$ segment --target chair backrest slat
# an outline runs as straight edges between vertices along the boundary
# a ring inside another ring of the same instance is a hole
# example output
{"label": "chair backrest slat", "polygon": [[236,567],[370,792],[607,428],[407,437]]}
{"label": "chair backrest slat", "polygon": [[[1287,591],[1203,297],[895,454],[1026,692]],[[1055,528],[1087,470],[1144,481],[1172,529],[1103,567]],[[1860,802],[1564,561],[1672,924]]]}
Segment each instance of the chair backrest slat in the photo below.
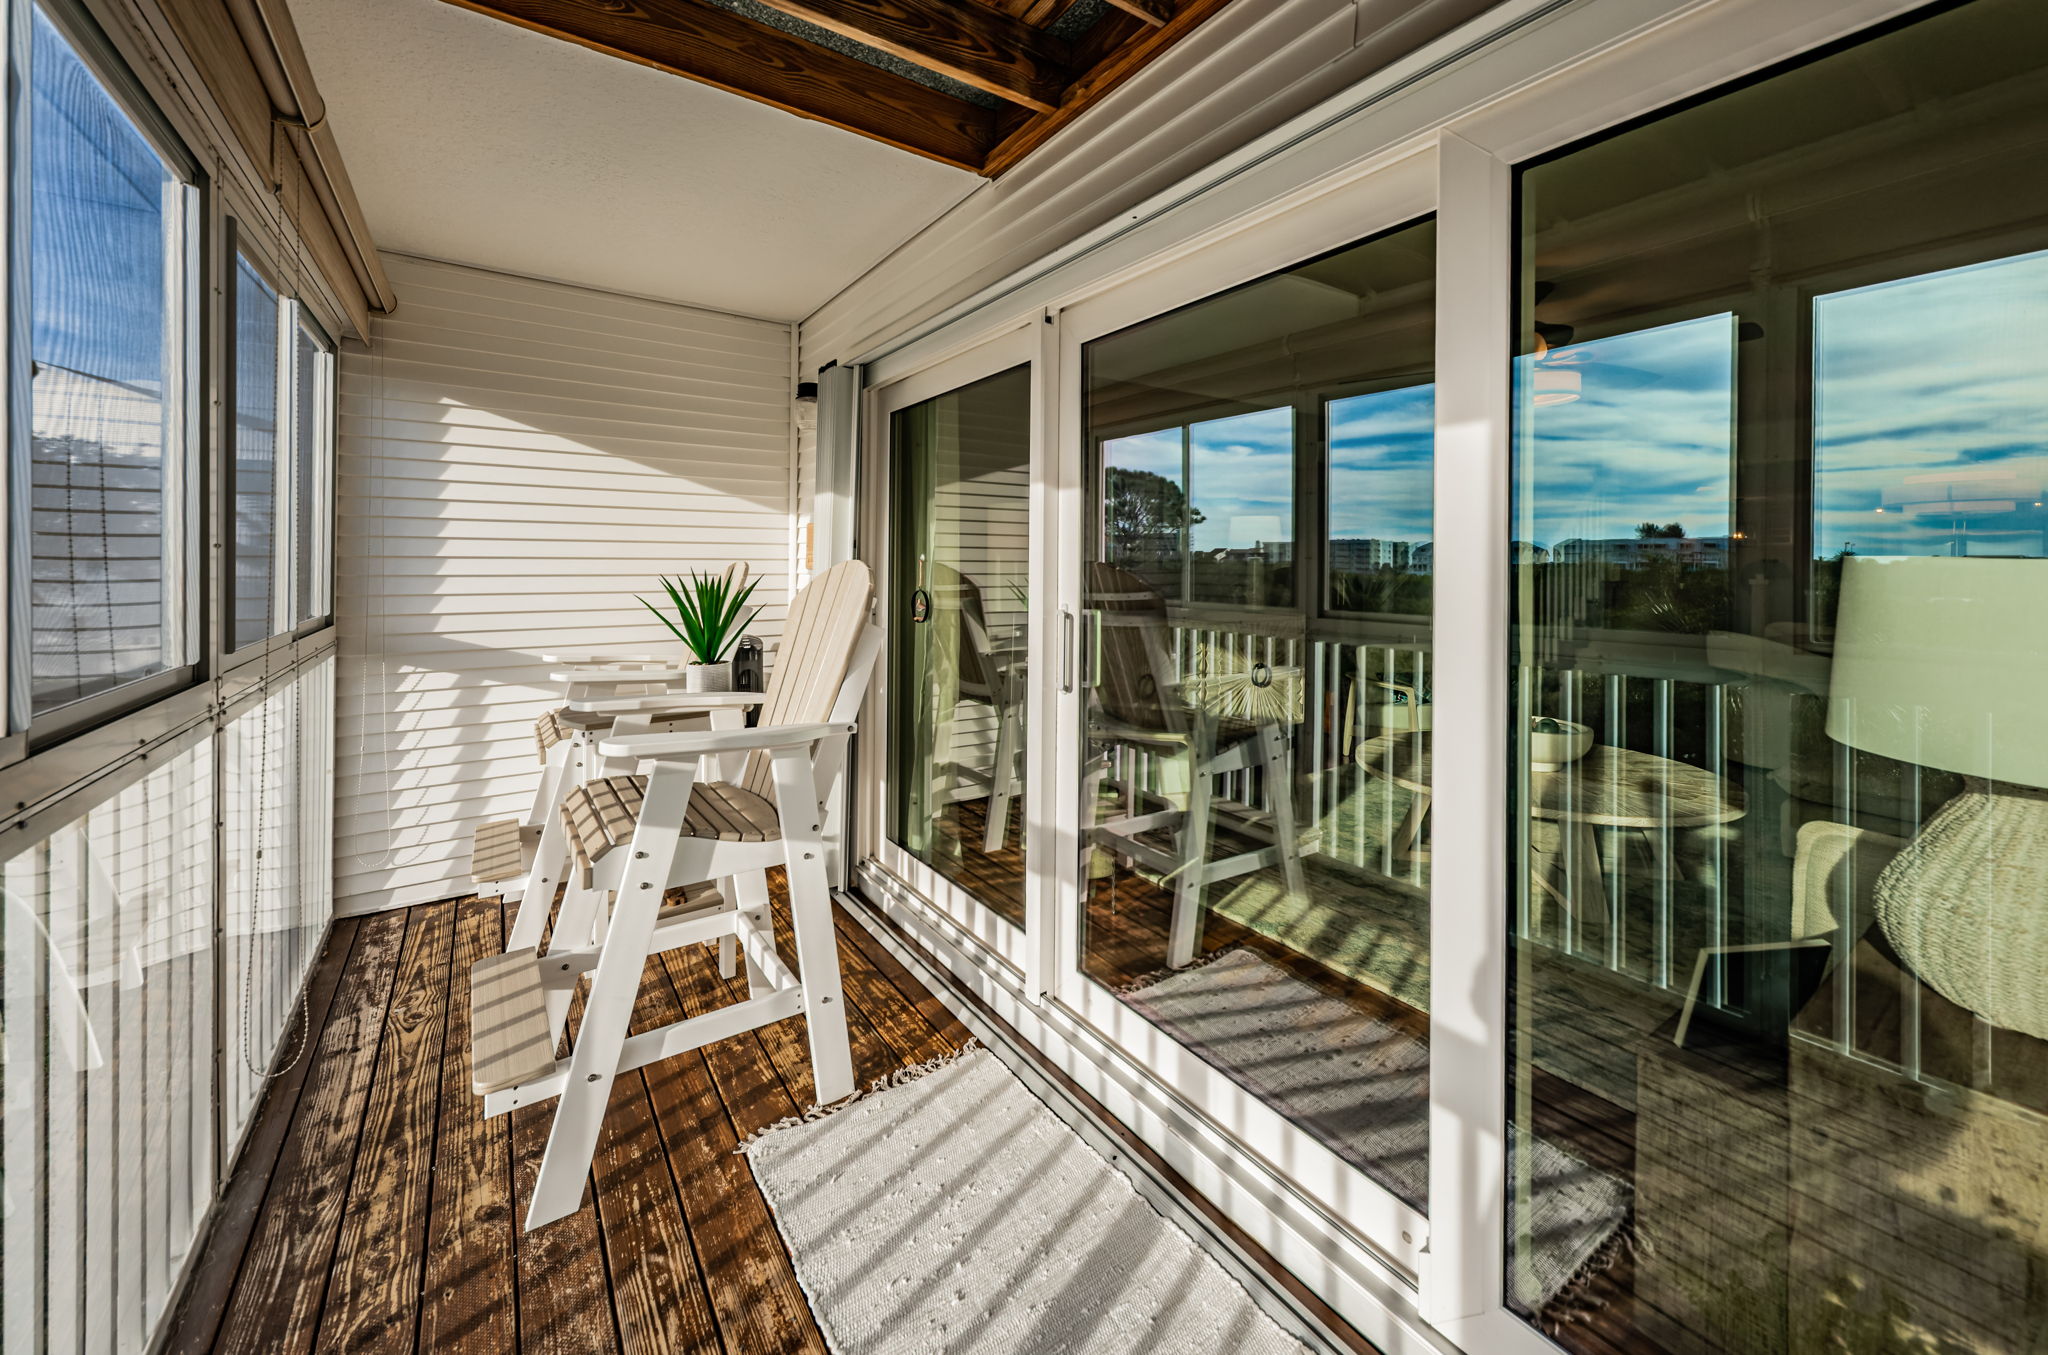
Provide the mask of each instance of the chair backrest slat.
{"label": "chair backrest slat", "polygon": [[[833,704],[847,672],[857,639],[868,618],[872,599],[871,575],[865,563],[847,560],[813,579],[793,600],[785,630],[785,640],[764,694],[760,723],[765,726],[823,722],[831,718]],[[771,763],[763,751],[752,754],[739,785],[764,796],[773,795]]]}
{"label": "chair backrest slat", "polygon": [[1167,605],[1159,593],[1140,577],[1108,562],[1096,561],[1088,564],[1088,605],[1099,613],[1101,653],[1101,680],[1095,691],[1101,706],[1112,718],[1139,729],[1177,733],[1186,730],[1189,718],[1172,657]]}

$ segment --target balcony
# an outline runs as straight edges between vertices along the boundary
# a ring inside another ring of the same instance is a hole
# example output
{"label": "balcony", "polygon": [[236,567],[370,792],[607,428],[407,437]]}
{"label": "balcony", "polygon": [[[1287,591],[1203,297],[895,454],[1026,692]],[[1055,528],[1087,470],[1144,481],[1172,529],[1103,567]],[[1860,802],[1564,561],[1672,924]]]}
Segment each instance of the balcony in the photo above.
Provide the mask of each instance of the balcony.
{"label": "balcony", "polygon": [[2048,1323],[2048,623],[2048,20],[2030,0],[24,0],[0,10],[12,100],[0,113],[11,462],[0,510],[0,1355],[671,1350],[848,1355],[1446,1355],[2038,1355]]}

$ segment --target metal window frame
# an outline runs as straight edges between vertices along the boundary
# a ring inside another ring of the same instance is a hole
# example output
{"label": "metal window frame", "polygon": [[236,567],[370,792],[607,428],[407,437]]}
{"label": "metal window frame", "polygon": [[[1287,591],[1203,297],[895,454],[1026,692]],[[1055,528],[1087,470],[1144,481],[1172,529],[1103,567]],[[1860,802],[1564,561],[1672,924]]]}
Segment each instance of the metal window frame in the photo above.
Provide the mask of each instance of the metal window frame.
{"label": "metal window frame", "polygon": [[[97,18],[80,0],[9,0],[7,56],[7,375],[9,444],[7,534],[7,739],[0,743],[1,767],[203,681],[209,661],[206,639],[213,612],[204,561],[213,481],[212,448],[206,417],[216,278],[211,184],[204,168]],[[178,226],[184,270],[177,284],[182,342],[174,359],[181,395],[179,421],[184,442],[175,459],[165,456],[166,498],[174,492],[179,505],[178,532],[164,537],[165,629],[174,632],[183,662],[36,716],[31,707],[32,620],[28,590],[14,584],[29,577],[30,534],[17,525],[30,499],[32,309],[28,230],[31,172],[29,99],[33,15],[38,9],[47,17],[126,118],[185,187]]]}

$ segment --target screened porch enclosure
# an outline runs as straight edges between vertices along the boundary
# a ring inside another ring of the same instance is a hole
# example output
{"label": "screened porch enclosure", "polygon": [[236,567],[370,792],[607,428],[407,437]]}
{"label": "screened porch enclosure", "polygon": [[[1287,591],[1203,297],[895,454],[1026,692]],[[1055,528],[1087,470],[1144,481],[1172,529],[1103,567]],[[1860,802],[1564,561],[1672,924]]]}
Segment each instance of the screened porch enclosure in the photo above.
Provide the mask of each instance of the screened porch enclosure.
{"label": "screened porch enclosure", "polygon": [[15,0],[1,7],[5,442],[0,571],[0,1355],[573,1351],[836,1355],[1481,1355],[2048,1355],[2048,319],[2048,16],[2014,0],[591,0]]}

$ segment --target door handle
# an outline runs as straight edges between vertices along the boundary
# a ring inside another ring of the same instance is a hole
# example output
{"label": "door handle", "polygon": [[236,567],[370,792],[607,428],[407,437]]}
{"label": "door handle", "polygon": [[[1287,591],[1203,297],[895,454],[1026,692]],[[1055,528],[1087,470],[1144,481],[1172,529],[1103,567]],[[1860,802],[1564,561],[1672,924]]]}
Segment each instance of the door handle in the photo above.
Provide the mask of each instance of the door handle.
{"label": "door handle", "polygon": [[1061,658],[1062,692],[1070,694],[1076,689],[1076,620],[1072,610],[1063,607],[1060,614],[1062,631]]}

